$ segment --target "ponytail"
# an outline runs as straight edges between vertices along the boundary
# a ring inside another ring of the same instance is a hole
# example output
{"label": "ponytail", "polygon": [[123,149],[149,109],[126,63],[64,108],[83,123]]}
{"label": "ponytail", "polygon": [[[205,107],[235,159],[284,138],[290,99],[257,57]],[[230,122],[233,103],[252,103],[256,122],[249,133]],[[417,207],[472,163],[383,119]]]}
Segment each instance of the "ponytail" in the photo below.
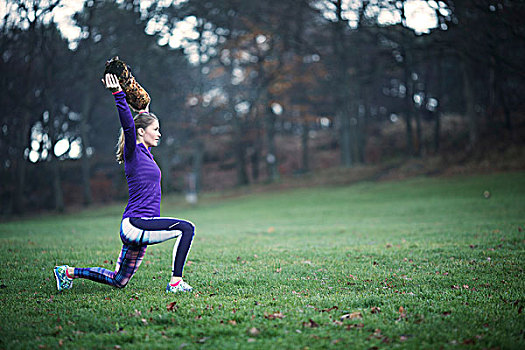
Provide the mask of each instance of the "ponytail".
{"label": "ponytail", "polygon": [[[141,112],[134,117],[135,132],[138,137],[138,129],[142,128],[145,129],[155,120],[159,120],[153,113],[145,112]],[[119,164],[123,163],[124,161],[125,136],[122,128],[120,129],[119,138],[116,147],[117,148],[116,153],[116,159]]]}
{"label": "ponytail", "polygon": [[116,147],[117,148],[116,155],[116,159],[119,164],[122,164],[124,161],[124,150],[125,140],[124,133],[122,128],[120,128],[120,131],[118,141]]}

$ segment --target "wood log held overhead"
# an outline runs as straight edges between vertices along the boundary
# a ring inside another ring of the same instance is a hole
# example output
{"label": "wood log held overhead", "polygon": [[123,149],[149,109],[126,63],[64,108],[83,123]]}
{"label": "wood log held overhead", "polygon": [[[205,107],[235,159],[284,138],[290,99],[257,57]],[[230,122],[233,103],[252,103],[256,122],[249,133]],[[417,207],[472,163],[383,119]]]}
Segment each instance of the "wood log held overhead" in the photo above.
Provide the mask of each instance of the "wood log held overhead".
{"label": "wood log held overhead", "polygon": [[126,100],[131,108],[135,111],[140,111],[145,109],[152,100],[146,90],[140,85],[132,74],[129,66],[117,56],[116,56],[106,62],[105,67],[104,76],[109,73],[117,76],[120,84],[126,96]]}

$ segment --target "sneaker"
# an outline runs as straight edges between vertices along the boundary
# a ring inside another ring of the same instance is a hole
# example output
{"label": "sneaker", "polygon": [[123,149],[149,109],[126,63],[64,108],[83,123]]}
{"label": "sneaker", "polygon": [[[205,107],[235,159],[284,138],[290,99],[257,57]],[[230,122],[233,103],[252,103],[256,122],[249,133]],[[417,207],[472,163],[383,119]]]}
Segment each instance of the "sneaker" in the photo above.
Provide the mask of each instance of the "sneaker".
{"label": "sneaker", "polygon": [[191,286],[182,280],[175,286],[171,286],[168,282],[166,289],[166,293],[171,293],[186,292],[190,292],[194,289]]}
{"label": "sneaker", "polygon": [[68,289],[72,288],[73,283],[73,279],[69,278],[66,274],[66,270],[67,270],[69,266],[67,265],[64,265],[60,266],[56,266],[54,269],[54,273],[56,278],[58,291],[60,291],[64,289]]}

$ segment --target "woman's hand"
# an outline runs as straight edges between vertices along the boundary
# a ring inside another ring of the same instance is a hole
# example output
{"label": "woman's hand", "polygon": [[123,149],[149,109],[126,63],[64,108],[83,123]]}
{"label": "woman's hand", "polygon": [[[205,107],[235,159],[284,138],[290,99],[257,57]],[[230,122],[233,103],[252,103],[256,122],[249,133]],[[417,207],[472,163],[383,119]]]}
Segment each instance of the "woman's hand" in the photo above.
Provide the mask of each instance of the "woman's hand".
{"label": "woman's hand", "polygon": [[117,75],[107,73],[105,76],[105,79],[101,79],[102,82],[107,89],[114,93],[115,92],[122,91],[122,89],[116,76]]}

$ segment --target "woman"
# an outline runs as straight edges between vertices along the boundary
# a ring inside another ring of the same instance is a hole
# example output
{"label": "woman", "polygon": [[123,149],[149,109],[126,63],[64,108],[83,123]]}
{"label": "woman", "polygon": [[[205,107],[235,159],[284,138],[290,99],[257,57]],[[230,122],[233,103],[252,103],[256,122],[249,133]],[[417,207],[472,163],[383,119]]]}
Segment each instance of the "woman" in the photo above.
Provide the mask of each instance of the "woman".
{"label": "woman", "polygon": [[110,74],[106,74],[104,82],[107,89],[113,92],[122,128],[117,149],[117,159],[120,163],[124,162],[129,192],[128,204],[124,212],[120,230],[120,236],[123,243],[123,247],[117,262],[115,272],[100,267],[82,268],[76,268],[65,265],[55,267],[54,272],[57,282],[57,290],[70,289],[75,278],[83,278],[121,288],[125,287],[137,270],[143,259],[147,245],[159,243],[176,237],[173,253],[172,276],[166,288],[166,292],[171,293],[192,291],[192,287],[182,280],[182,274],[184,265],[193,240],[195,227],[191,222],[174,218],[160,217],[161,185],[161,172],[150,152],[150,148],[157,146],[160,138],[159,123],[155,115],[151,113],[146,109],[133,118],[120,85],[117,76]]}

